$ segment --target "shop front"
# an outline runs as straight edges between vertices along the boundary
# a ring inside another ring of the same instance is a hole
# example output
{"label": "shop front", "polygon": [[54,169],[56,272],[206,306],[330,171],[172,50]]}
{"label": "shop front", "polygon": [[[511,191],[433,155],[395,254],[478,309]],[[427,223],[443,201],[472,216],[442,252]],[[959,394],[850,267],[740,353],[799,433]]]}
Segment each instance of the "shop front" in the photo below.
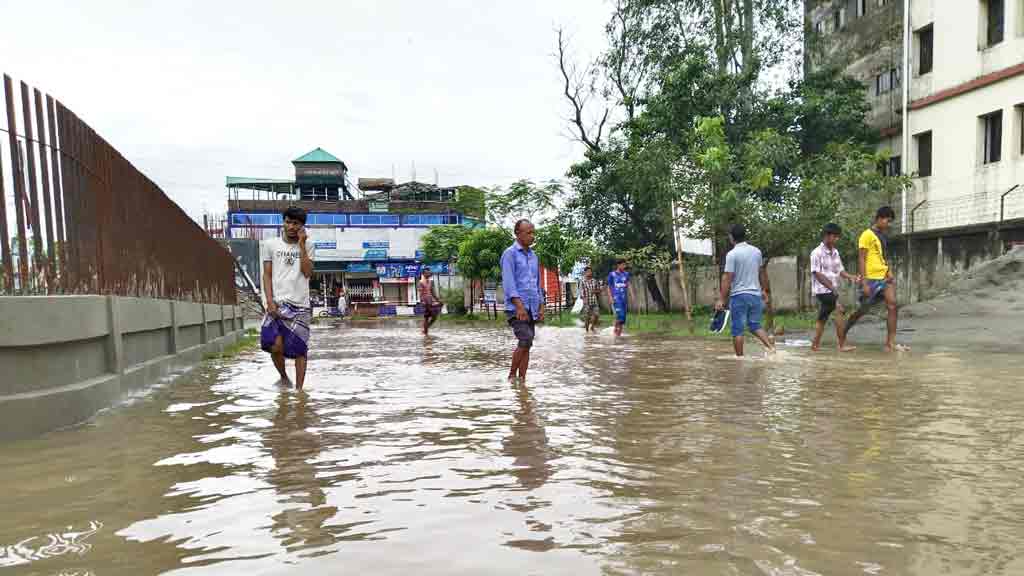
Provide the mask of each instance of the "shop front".
{"label": "shop front", "polygon": [[337,309],[340,296],[344,295],[348,313],[354,316],[370,317],[395,315],[404,316],[414,316],[419,299],[416,284],[423,268],[427,265],[436,275],[447,275],[450,269],[446,263],[425,265],[414,260],[375,262],[314,261],[314,275],[311,281],[315,315],[332,314],[332,309]]}

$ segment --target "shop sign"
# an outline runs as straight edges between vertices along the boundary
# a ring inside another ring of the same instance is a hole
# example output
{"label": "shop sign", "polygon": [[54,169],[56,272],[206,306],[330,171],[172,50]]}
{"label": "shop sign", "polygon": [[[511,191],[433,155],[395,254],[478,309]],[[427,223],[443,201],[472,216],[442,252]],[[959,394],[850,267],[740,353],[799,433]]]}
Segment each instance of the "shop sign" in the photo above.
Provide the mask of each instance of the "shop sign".
{"label": "shop sign", "polygon": [[420,271],[420,264],[386,263],[388,264],[378,264],[376,268],[378,276],[382,278],[413,278],[418,276]]}

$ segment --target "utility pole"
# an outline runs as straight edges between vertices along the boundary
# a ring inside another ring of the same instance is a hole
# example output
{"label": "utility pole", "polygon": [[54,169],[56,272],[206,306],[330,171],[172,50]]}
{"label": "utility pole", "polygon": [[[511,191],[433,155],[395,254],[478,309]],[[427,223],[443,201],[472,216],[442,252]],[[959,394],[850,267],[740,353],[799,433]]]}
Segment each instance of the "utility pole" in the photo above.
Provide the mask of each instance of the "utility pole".
{"label": "utility pole", "polygon": [[[903,56],[902,89],[902,171],[904,175],[910,175],[910,111],[909,107],[910,99],[911,71],[911,19],[910,14],[911,0],[904,0],[903,13]],[[908,230],[907,203],[907,192],[905,188],[901,190],[901,233],[906,234]]]}
{"label": "utility pole", "polygon": [[682,233],[679,229],[677,223],[678,214],[676,203],[673,201],[671,205],[673,238],[677,254],[680,283],[683,295],[683,307],[688,321],[692,322],[692,313],[688,291],[684,265],[683,238]]}

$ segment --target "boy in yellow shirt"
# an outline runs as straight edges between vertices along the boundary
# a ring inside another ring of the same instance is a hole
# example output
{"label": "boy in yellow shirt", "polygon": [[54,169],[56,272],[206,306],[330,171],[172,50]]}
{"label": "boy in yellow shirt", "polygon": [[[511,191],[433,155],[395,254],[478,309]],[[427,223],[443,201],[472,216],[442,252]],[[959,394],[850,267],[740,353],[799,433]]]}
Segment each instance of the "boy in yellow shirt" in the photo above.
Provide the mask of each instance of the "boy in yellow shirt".
{"label": "boy in yellow shirt", "polygon": [[846,335],[856,322],[874,305],[884,300],[887,308],[887,329],[886,350],[891,352],[897,349],[895,338],[898,316],[896,294],[895,279],[888,264],[888,233],[891,223],[895,218],[894,210],[888,206],[883,206],[877,210],[873,225],[861,234],[858,241],[859,253],[859,267],[862,277],[862,293],[860,297],[861,305],[850,318],[845,329]]}

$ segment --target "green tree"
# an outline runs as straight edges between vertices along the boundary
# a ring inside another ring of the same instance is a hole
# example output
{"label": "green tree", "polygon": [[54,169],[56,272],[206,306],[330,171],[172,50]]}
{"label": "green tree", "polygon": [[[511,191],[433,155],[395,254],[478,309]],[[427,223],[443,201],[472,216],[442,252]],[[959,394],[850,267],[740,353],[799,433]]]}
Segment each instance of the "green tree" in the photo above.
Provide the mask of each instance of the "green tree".
{"label": "green tree", "polygon": [[[461,244],[471,235],[471,229],[461,225],[445,225],[432,227],[422,236],[420,245],[427,262],[447,262],[451,271],[452,264],[457,260]],[[451,273],[448,278],[449,284],[448,288],[451,289]]]}
{"label": "green tree", "polygon": [[[673,225],[686,226],[689,235],[713,240],[717,255],[725,254],[727,225],[742,222],[768,258],[804,252],[826,222],[862,219],[865,207],[905,185],[900,179],[886,179],[877,172],[874,148],[878,133],[868,127],[864,85],[833,68],[802,75],[791,47],[799,44],[803,23],[802,3],[797,0],[615,0],[607,29],[608,49],[594,64],[580,69],[569,60],[564,34],[558,33],[558,52],[563,94],[570,109],[570,128],[585,147],[585,159],[569,168],[571,187],[558,219],[578,235],[590,238],[604,249],[621,254],[651,246],[658,253],[670,251]],[[657,306],[665,308],[652,272],[637,265]],[[792,80],[781,87],[765,73],[784,71],[788,65]],[[674,201],[683,210],[674,222],[670,207]]]}
{"label": "green tree", "polygon": [[536,225],[540,224],[540,220],[546,217],[552,217],[557,213],[556,202],[563,191],[561,183],[553,180],[538,185],[527,179],[522,179],[505,188],[496,186],[488,191],[486,197],[488,223],[505,228],[511,231],[515,221],[525,218],[530,220]]}
{"label": "green tree", "polygon": [[574,235],[571,229],[558,222],[554,222],[536,229],[535,243],[533,249],[537,254],[540,264],[546,268],[557,270],[560,275],[569,275],[573,270],[576,264],[580,262],[590,262],[596,259],[600,254],[599,250],[589,238],[582,238]]}
{"label": "green tree", "polygon": [[486,220],[486,191],[481,189],[470,186],[461,186],[457,189],[455,201],[451,205],[453,209],[465,215],[476,219],[482,222]]}
{"label": "green tree", "polygon": [[472,230],[470,234],[461,244],[459,250],[458,263],[459,269],[463,276],[471,281],[470,309],[472,312],[475,296],[475,280],[486,280],[501,281],[500,259],[503,252],[511,243],[513,239],[509,233],[500,228],[484,228]]}

